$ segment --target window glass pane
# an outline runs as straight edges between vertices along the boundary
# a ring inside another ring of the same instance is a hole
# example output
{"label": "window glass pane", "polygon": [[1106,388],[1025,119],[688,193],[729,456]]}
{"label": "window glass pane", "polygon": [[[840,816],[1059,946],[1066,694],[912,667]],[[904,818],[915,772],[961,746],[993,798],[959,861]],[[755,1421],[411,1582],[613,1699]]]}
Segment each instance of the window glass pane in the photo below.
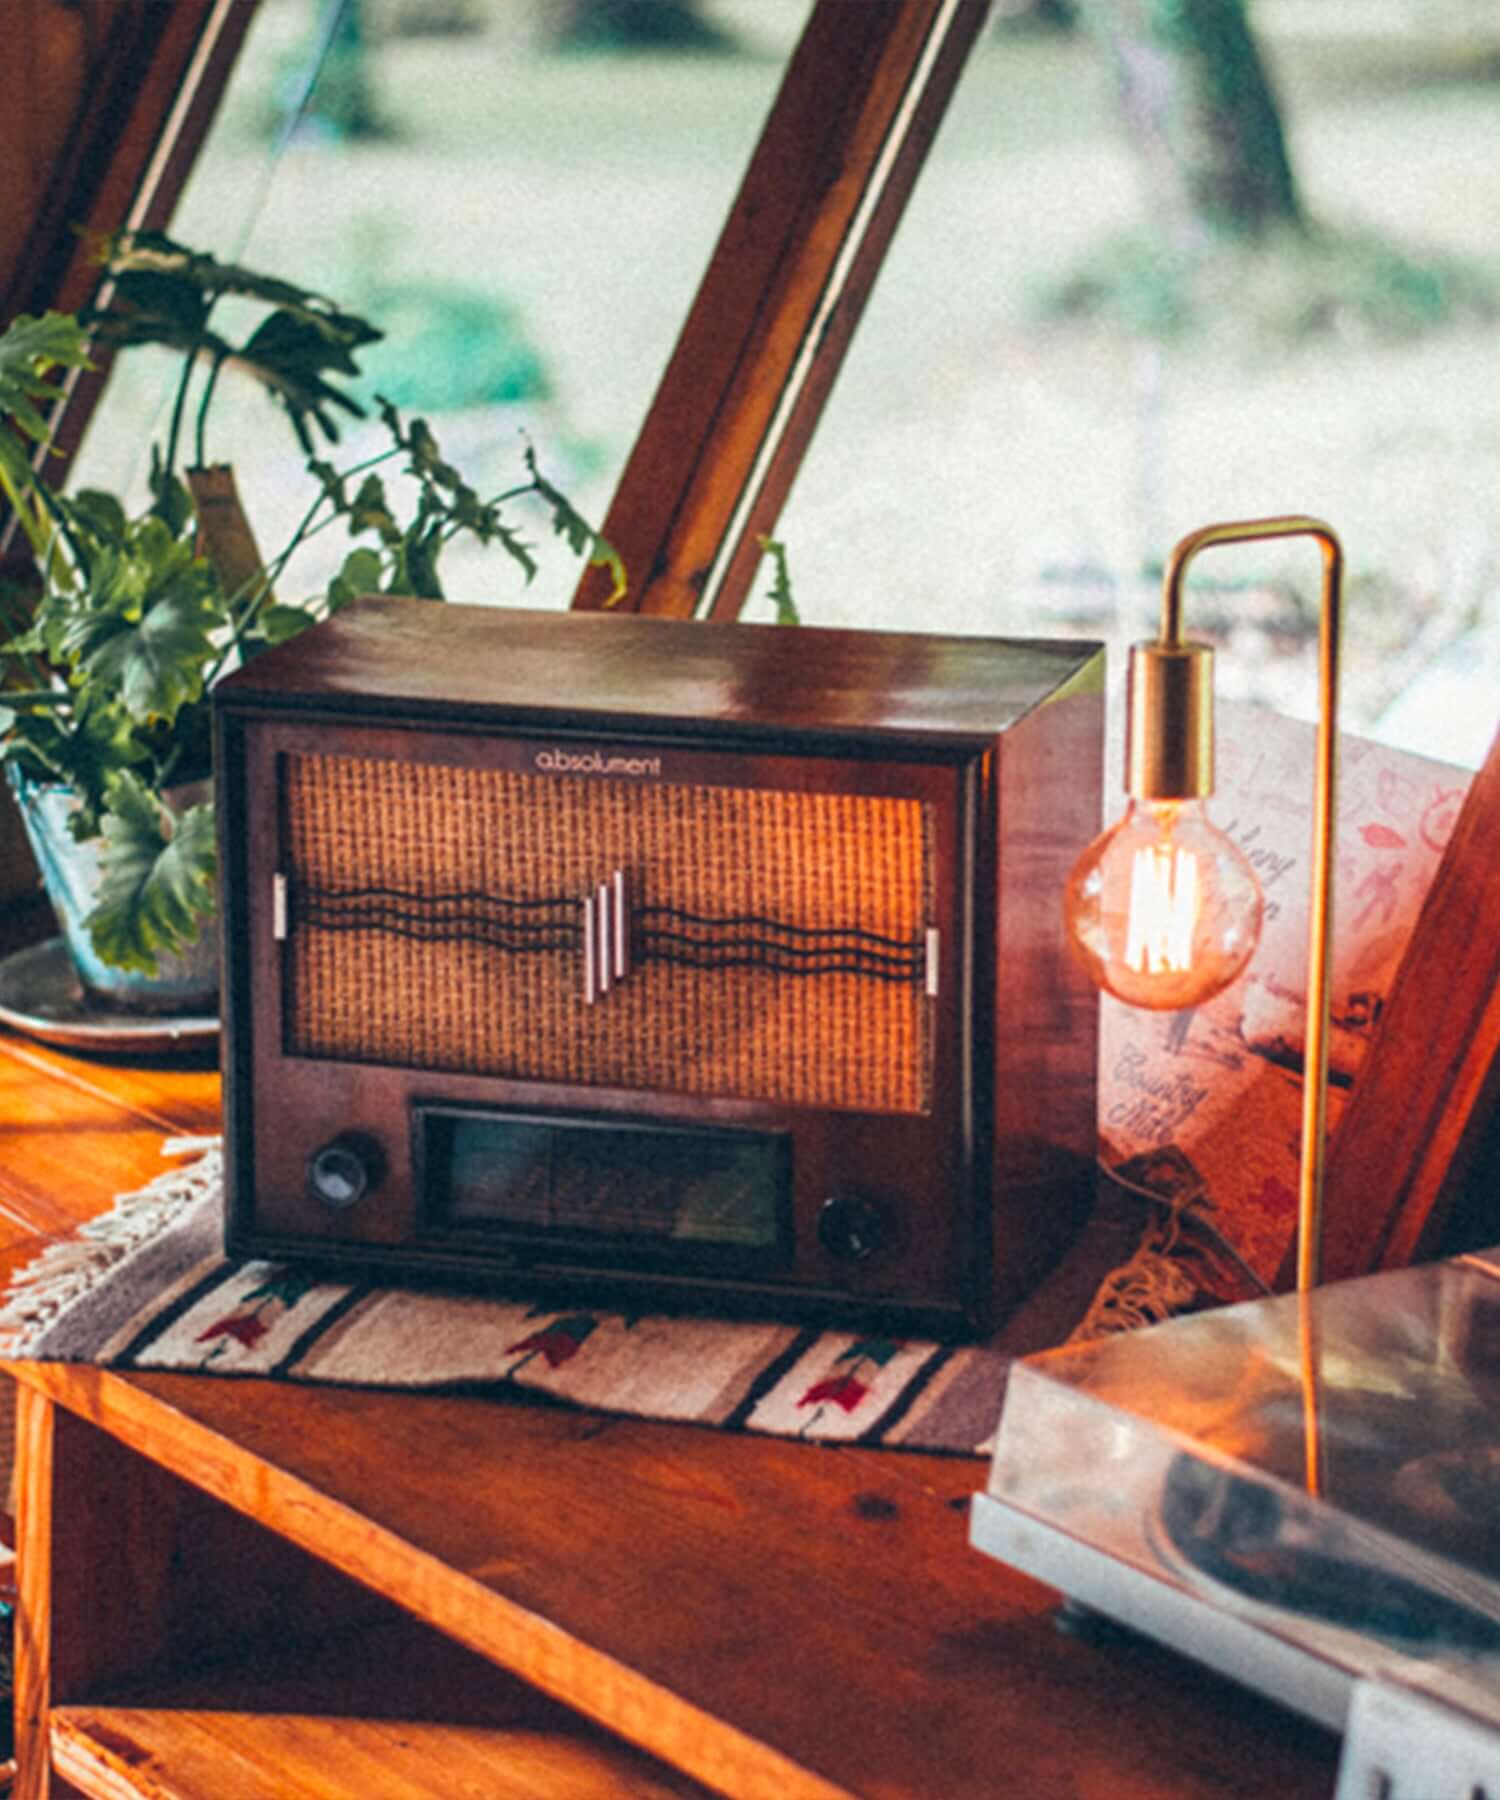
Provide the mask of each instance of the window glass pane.
{"label": "window glass pane", "polygon": [[[545,473],[598,525],[721,228],[807,11],[808,0],[688,0],[681,11],[719,43],[560,49],[555,37],[565,20],[586,16],[620,24],[619,0],[342,0],[263,0],[220,111],[177,212],[171,234],[193,247],[315,289],[386,330],[387,341],[360,355],[366,405],[378,392],[431,424],[444,454],[486,496],[514,484],[529,440]],[[311,497],[287,422],[250,383],[225,376],[215,403],[207,457],[231,462],[264,555],[286,542]],[[120,359],[77,461],[74,484],[127,488],[144,499],[150,439],[164,440],[176,370],[163,354],[135,351]],[[579,572],[539,511],[523,518],[543,571],[529,589],[503,554],[453,544],[441,565],[449,598],[566,606]],[[307,545],[291,581],[300,592],[325,579],[352,546],[341,529]],[[390,444],[372,405],[366,422],[346,425],[330,459],[345,468]],[[214,314],[232,336],[233,302]]]}
{"label": "window glass pane", "polygon": [[[1287,512],[1314,513],[1340,533],[1348,560],[1343,718],[1349,728],[1457,761],[1477,762],[1496,730],[1500,666],[1500,324],[1500,159],[1493,154],[1499,20],[1456,0],[1395,0],[1378,8],[1262,1],[1247,8],[1277,96],[1304,215],[1318,234],[1265,259],[1228,261],[1185,286],[1162,251],[1143,250],[1153,218],[1103,47],[1085,32],[992,28],[972,55],[775,535],[786,547],[801,617],[810,622],[965,632],[1105,636],[1118,680],[1126,642],[1156,631],[1161,563],[1183,533],[1211,521]],[[1220,642],[1218,689],[1312,716],[1320,557],[1305,543],[1217,552],[1194,568],[1187,627]],[[1192,299],[1203,308],[1197,327],[1142,329]],[[1115,310],[1079,316],[1085,275],[1108,293]]]}

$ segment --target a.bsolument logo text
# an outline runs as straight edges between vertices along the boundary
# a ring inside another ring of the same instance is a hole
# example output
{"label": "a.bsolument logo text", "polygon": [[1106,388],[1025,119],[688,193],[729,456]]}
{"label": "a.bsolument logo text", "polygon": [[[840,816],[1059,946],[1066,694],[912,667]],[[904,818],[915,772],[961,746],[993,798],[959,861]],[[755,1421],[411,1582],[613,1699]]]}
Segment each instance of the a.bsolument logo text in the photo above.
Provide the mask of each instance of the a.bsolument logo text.
{"label": "a.bsolument logo text", "polygon": [[548,773],[576,773],[614,776],[659,777],[662,772],[662,758],[658,755],[650,756],[606,755],[598,749],[580,752],[554,748],[537,752],[534,761],[537,768]]}

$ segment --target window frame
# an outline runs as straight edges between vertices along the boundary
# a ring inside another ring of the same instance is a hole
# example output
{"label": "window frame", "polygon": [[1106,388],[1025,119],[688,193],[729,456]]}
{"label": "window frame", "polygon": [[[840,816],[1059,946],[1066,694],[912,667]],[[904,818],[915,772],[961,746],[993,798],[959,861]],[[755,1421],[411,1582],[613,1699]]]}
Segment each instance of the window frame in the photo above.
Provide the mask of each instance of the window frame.
{"label": "window frame", "polygon": [[[762,133],[606,514],[603,529],[630,573],[630,593],[612,602],[612,578],[601,569],[586,569],[571,600],[582,611],[611,605],[657,615],[737,617],[761,556],[759,539],[773,530],[952,92],[989,14],[991,0],[815,0]],[[0,298],[0,316],[85,305],[98,276],[69,225],[166,229],[258,8],[258,0],[188,0],[169,6],[130,0],[104,0],[110,28],[79,77],[82,93],[73,124],[80,145],[41,198],[25,261]],[[71,460],[108,376],[102,365],[69,377],[55,421],[54,451]]]}
{"label": "window frame", "polygon": [[[990,0],[816,0],[602,527],[631,574],[632,591],[620,605],[648,614],[734,618],[746,599],[760,554],[759,539],[773,530],[900,218],[971,48],[987,20]],[[610,584],[603,571],[587,571],[574,595],[573,606],[594,611],[609,603]]]}

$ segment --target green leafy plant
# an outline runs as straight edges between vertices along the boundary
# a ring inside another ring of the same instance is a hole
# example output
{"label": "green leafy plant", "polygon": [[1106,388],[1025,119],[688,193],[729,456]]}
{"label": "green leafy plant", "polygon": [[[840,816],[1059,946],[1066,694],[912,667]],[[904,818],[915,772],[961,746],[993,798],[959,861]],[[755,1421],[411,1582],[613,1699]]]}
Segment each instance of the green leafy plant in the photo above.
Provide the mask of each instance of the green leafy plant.
{"label": "green leafy plant", "polygon": [[[389,443],[353,468],[339,469],[326,453],[339,439],[339,418],[364,412],[341,384],[358,375],[357,352],[382,335],[371,323],[296,285],[193,251],[158,233],[125,233],[100,243],[107,299],[83,314],[17,318],[0,337],[0,439],[0,488],[29,540],[39,578],[34,590],[0,595],[0,756],[24,781],[67,784],[76,799],[69,829],[102,845],[102,890],[88,924],[95,951],[110,965],[151,973],[161,953],[187,948],[215,907],[212,805],[178,806],[175,791],[209,774],[211,689],[225,672],[369,591],[442,600],[441,554],[460,535],[497,548],[529,582],[538,564],[513,510],[524,497],[542,503],[571,553],[611,569],[616,600],[626,585],[620,558],[543,473],[527,444],[519,478],[500,495],[482,496],[444,456],[428,424],[378,403]],[[133,517],[113,494],[61,491],[46,475],[48,423],[57,372],[88,366],[91,347],[120,353],[147,344],[175,353],[181,362],[164,446],[153,448],[149,506]],[[257,381],[290,421],[309,502],[289,541],[267,563],[245,570],[215,550],[201,491],[208,464],[208,431],[221,375],[228,369]],[[339,524],[357,541],[326,589],[291,603],[275,598],[303,544]],[[251,330],[235,338],[218,328],[218,304],[229,298],[258,310]],[[398,467],[415,499],[394,500],[382,471]]]}

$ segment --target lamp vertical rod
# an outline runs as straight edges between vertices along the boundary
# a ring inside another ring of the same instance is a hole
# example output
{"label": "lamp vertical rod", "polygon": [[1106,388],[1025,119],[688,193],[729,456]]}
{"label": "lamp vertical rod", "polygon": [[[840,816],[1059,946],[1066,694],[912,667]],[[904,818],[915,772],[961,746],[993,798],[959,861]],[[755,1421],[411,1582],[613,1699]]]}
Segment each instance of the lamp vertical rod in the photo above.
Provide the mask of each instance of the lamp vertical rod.
{"label": "lamp vertical rod", "polygon": [[1163,649],[1179,650],[1183,643],[1183,587],[1187,566],[1199,551],[1212,545],[1309,536],[1319,541],[1323,558],[1318,689],[1319,709],[1314,781],[1313,868],[1309,906],[1304,1074],[1297,1224],[1297,1288],[1305,1293],[1317,1285],[1320,1270],[1326,1133],[1337,761],[1337,712],[1342,600],[1342,549],[1330,527],[1311,517],[1290,515],[1204,527],[1182,539],[1172,553],[1164,579],[1160,639]]}

